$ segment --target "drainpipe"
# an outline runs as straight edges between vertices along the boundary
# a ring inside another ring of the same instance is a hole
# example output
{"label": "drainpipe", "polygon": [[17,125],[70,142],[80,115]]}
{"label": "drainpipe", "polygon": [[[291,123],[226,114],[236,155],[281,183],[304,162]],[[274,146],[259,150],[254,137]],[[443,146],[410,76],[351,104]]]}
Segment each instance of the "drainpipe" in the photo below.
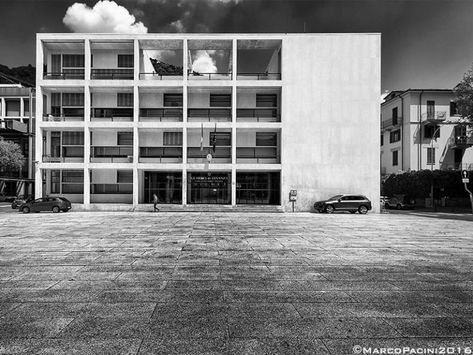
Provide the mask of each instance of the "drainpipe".
{"label": "drainpipe", "polygon": [[421,90],[421,92],[419,96],[418,118],[419,125],[417,126],[419,127],[418,134],[419,143],[418,144],[418,169],[416,170],[421,170],[422,154],[422,134],[421,115],[421,109],[422,97],[424,90]]}
{"label": "drainpipe", "polygon": [[404,118],[404,105],[403,98],[401,95],[401,122],[400,129],[401,147],[401,171],[404,171],[404,159],[403,155],[404,151],[403,147],[404,141],[403,136]]}

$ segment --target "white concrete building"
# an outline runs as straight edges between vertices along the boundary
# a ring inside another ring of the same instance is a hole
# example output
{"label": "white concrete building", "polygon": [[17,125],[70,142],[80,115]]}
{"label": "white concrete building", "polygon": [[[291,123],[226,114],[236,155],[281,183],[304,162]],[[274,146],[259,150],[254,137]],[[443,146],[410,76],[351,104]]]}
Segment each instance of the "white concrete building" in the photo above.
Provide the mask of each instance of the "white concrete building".
{"label": "white concrete building", "polygon": [[275,205],[290,210],[289,191],[297,190],[296,210],[309,210],[315,201],[340,193],[364,194],[372,200],[375,211],[379,210],[379,140],[380,34],[146,34],[140,35],[106,34],[37,34],[37,115],[38,119],[36,153],[36,194],[62,195],[87,208],[106,203],[139,205],[151,202],[154,192],[162,203],[177,204]]}
{"label": "white concrete building", "polygon": [[381,174],[385,175],[413,170],[432,169],[473,169],[473,139],[470,132],[457,113],[454,101],[454,95],[452,89],[410,89],[403,91],[392,91],[381,105]]}

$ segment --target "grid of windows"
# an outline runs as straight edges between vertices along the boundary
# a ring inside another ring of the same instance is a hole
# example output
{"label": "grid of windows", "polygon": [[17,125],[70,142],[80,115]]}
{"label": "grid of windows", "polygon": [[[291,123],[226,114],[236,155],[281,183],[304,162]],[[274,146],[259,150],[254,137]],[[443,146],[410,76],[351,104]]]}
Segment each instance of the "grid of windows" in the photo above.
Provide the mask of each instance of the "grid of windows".
{"label": "grid of windows", "polygon": [[74,54],[64,54],[62,57],[62,64],[63,68],[83,68],[85,65],[84,55]]}
{"label": "grid of windows", "polygon": [[7,99],[5,100],[6,112],[6,116],[15,117],[21,116],[20,115],[20,99]]}
{"label": "grid of windows", "polygon": [[256,107],[277,107],[277,94],[256,94]]}
{"label": "grid of windows", "polygon": [[170,106],[175,107],[182,107],[183,105],[183,95],[181,94],[164,94],[163,97],[164,106],[166,107]]}
{"label": "grid of windows", "polygon": [[62,144],[65,145],[84,145],[84,133],[82,132],[78,132],[64,131],[63,133],[62,140]]}
{"label": "grid of windows", "polygon": [[231,95],[229,94],[210,94],[210,107],[231,107]]}
{"label": "grid of windows", "polygon": [[214,141],[216,146],[231,146],[231,133],[229,132],[210,132],[210,140],[209,144],[212,145]]}
{"label": "grid of windows", "polygon": [[132,107],[133,105],[133,93],[117,93],[117,106],[122,107]]}
{"label": "grid of windows", "polygon": [[163,132],[163,145],[170,146],[168,145],[175,146],[182,146],[183,142],[183,139],[182,132]]}
{"label": "grid of windows", "polygon": [[256,132],[256,146],[277,146],[277,133]]}
{"label": "grid of windows", "polygon": [[399,130],[395,130],[391,132],[390,133],[390,143],[394,143],[400,141],[400,130],[398,129]]}
{"label": "grid of windows", "polygon": [[119,53],[118,58],[118,67],[121,68],[133,68],[134,64],[134,58],[133,54],[120,55]]}
{"label": "grid of windows", "polygon": [[120,145],[133,145],[133,132],[118,132],[117,135],[117,144]]}
{"label": "grid of windows", "polygon": [[63,93],[62,96],[62,106],[84,106],[84,94],[82,93]]}
{"label": "grid of windows", "polygon": [[118,170],[117,173],[117,183],[133,183],[133,171],[129,170]]}

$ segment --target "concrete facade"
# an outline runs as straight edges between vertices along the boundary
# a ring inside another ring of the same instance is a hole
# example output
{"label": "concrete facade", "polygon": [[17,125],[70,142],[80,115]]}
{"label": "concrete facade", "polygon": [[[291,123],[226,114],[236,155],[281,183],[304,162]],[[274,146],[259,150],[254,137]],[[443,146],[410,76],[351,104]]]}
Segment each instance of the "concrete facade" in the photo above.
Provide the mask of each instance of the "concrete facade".
{"label": "concrete facade", "polygon": [[[374,211],[379,211],[379,149],[380,34],[160,34],[132,35],[94,34],[37,34],[37,63],[38,117],[44,117],[38,126],[36,185],[36,195],[51,194],[47,171],[82,171],[82,202],[86,208],[96,203],[129,203],[136,205],[149,202],[150,191],[145,182],[153,173],[168,172],[179,173],[182,179],[181,205],[192,204],[190,173],[228,173],[231,195],[225,204],[242,204],[240,178],[245,174],[272,174],[264,189],[276,191],[280,195],[271,201],[286,210],[292,209],[288,196],[290,190],[297,190],[296,210],[310,210],[313,202],[340,193],[364,193],[373,203]],[[174,68],[174,73],[163,75],[159,70],[149,73],[148,57],[161,58],[169,52],[177,53],[178,61],[167,61],[166,69],[180,66],[182,75]],[[194,64],[200,50],[210,52],[216,70],[209,73],[194,71]],[[50,103],[59,97],[56,93],[62,95],[62,104],[78,93],[79,106],[57,106],[57,115]],[[206,157],[214,131],[225,137],[219,144],[209,164]],[[239,66],[254,49],[253,72],[247,72]],[[71,67],[69,54],[83,54],[83,61],[78,68]],[[61,156],[43,159],[54,144],[60,147]],[[62,134],[60,146],[51,139],[51,132],[80,132]],[[97,194],[95,184],[109,184],[104,189],[115,193]],[[182,94],[182,103],[168,103],[173,94]],[[126,60],[132,54],[132,67],[119,67],[120,61]],[[265,96],[275,99],[268,107],[258,99]],[[82,148],[83,154],[82,162],[71,160]],[[166,146],[164,134],[173,141],[174,147]],[[67,184],[68,174],[61,174],[61,185]],[[77,145],[71,144],[72,136],[79,136]],[[264,137],[270,137],[268,145],[264,146]],[[42,71],[43,63],[47,63],[46,73]],[[202,136],[204,150],[199,150]],[[226,95],[232,100],[224,103]],[[264,65],[254,69],[261,61]]]}
{"label": "concrete facade", "polygon": [[[455,169],[471,169],[473,162],[473,143],[470,130],[460,128],[463,120],[456,113],[454,105],[454,95],[451,89],[409,89],[408,90],[394,92],[387,96],[381,106],[381,134],[383,138],[383,144],[381,148],[381,174],[385,175],[413,170],[432,169],[450,170]],[[398,163],[393,166],[393,152],[398,152]],[[393,125],[393,116],[396,109],[398,113],[397,123]],[[437,138],[432,139],[430,133],[434,134],[438,127],[439,134]],[[399,137],[389,137],[393,131],[399,131]],[[428,151],[433,148],[435,152],[433,157],[428,157]]]}

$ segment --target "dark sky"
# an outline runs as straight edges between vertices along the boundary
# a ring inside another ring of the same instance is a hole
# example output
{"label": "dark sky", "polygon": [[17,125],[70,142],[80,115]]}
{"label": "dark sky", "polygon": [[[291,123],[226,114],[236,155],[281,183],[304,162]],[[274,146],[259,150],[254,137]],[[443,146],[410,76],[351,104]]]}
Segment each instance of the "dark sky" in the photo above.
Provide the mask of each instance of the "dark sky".
{"label": "dark sky", "polygon": [[[414,88],[452,88],[462,77],[464,72],[470,68],[473,61],[473,0],[331,0],[325,1],[311,0],[119,0],[115,2],[124,6],[148,27],[149,33],[175,31],[170,23],[180,20],[187,32],[269,32],[303,32],[305,22],[307,32],[382,32],[382,90]],[[70,32],[61,21],[68,7],[76,1],[67,0],[0,0],[0,64],[15,66],[35,64],[35,32]],[[92,6],[96,1],[80,1]]]}

